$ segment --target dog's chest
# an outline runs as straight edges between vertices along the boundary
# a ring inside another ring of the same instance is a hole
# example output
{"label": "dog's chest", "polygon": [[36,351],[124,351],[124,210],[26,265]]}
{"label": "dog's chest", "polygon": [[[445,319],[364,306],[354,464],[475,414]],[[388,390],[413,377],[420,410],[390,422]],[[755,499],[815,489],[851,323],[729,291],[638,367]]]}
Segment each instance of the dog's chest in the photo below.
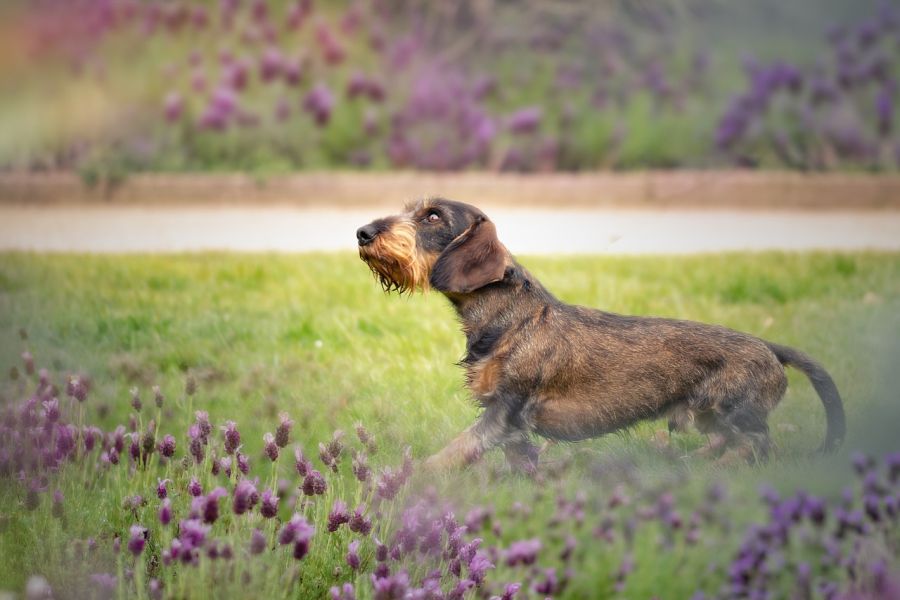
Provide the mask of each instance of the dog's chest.
{"label": "dog's chest", "polygon": [[503,336],[504,330],[499,328],[488,328],[467,336],[467,356],[462,360],[466,368],[466,381],[468,387],[478,401],[483,403],[488,402],[496,389],[501,377],[505,358],[503,348]]}
{"label": "dog's chest", "polygon": [[474,363],[470,364],[466,367],[466,376],[467,386],[478,401],[482,403],[489,402],[498,385],[502,375],[503,369],[503,358],[499,356],[488,356]]}

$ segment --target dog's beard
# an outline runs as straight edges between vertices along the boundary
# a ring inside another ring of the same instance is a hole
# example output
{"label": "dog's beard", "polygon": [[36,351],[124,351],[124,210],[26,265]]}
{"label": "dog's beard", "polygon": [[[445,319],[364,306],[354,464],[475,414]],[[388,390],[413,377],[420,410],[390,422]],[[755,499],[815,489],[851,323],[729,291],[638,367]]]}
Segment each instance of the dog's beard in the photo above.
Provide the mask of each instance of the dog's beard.
{"label": "dog's beard", "polygon": [[428,277],[433,260],[429,260],[418,251],[415,236],[415,227],[407,221],[400,221],[393,224],[389,230],[376,237],[373,242],[359,249],[360,257],[370,268],[385,292],[396,291],[401,294],[418,289],[425,290],[428,286]]}

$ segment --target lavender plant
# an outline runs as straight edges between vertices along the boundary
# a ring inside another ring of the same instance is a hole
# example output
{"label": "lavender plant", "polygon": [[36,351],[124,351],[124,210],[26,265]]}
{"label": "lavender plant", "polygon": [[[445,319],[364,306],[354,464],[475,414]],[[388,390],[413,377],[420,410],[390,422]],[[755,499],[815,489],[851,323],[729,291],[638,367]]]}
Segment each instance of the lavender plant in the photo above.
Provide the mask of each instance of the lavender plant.
{"label": "lavender plant", "polygon": [[[638,597],[657,566],[672,557],[696,573],[694,598],[889,598],[900,592],[897,552],[900,541],[900,452],[878,457],[857,453],[851,460],[856,482],[835,499],[802,490],[784,496],[764,485],[757,500],[732,498],[723,483],[711,483],[699,498],[690,496],[683,480],[646,478],[628,459],[596,460],[577,466],[570,459],[543,464],[522,489],[521,502],[466,505],[459,494],[439,492],[434,482],[416,473],[415,459],[407,449],[398,466],[377,466],[361,478],[361,465],[372,459],[373,437],[361,424],[356,426],[358,445],[338,431],[319,448],[326,471],[318,472],[297,446],[293,463],[276,451],[291,418],[280,414],[279,435],[267,434],[251,453],[268,456],[255,470],[223,467],[221,462],[242,454],[236,423],[226,420],[220,440],[207,412],[197,410],[187,438],[206,449],[200,459],[194,449],[179,449],[166,429],[186,425],[164,417],[104,431],[86,422],[82,401],[70,393],[62,403],[51,371],[33,373],[15,380],[16,397],[4,402],[0,416],[0,477],[13,493],[12,521],[37,532],[46,526],[47,516],[64,522],[58,542],[69,546],[67,572],[32,565],[27,587],[49,595],[62,586],[82,597],[132,596],[181,597],[252,587],[265,595],[392,598],[575,597],[598,593],[613,597]],[[94,532],[77,527],[79,509],[70,502],[81,487],[105,496],[103,526]],[[128,428],[162,440],[124,453]],[[572,490],[562,483],[573,469],[589,474],[590,486]],[[350,445],[353,464],[339,459]],[[752,518],[735,517],[736,508]]]}

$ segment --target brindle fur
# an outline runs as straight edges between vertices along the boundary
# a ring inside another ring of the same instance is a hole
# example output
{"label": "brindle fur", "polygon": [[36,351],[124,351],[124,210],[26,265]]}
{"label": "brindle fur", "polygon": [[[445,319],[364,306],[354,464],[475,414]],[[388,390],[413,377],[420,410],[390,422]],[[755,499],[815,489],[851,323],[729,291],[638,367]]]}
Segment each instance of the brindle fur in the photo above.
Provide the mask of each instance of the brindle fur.
{"label": "brindle fur", "polygon": [[436,468],[470,464],[491,448],[502,446],[511,465],[528,471],[536,467],[537,453],[530,440],[533,433],[551,440],[576,441],[612,432],[643,420],[668,416],[671,430],[693,425],[730,448],[723,458],[738,456],[748,459],[765,458],[769,447],[767,416],[784,395],[787,383],[783,365],[793,365],[808,375],[822,400],[829,422],[823,450],[837,448],[845,433],[843,404],[830,376],[820,365],[799,351],[719,326],[681,320],[620,315],[560,302],[499,243],[493,223],[475,206],[436,198],[409,205],[403,215],[376,220],[358,231],[360,255],[387,290],[437,289],[447,297],[458,313],[466,339],[466,384],[483,411],[477,421],[427,462]]}

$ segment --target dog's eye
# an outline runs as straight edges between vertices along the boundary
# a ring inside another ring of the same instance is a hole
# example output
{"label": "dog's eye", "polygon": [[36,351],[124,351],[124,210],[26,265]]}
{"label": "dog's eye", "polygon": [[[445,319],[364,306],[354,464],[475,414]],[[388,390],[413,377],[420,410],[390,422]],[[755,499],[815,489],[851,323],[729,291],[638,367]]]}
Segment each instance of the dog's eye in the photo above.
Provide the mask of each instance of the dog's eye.
{"label": "dog's eye", "polygon": [[439,214],[435,212],[432,212],[427,215],[426,220],[430,223],[435,223],[440,222],[441,218]]}

